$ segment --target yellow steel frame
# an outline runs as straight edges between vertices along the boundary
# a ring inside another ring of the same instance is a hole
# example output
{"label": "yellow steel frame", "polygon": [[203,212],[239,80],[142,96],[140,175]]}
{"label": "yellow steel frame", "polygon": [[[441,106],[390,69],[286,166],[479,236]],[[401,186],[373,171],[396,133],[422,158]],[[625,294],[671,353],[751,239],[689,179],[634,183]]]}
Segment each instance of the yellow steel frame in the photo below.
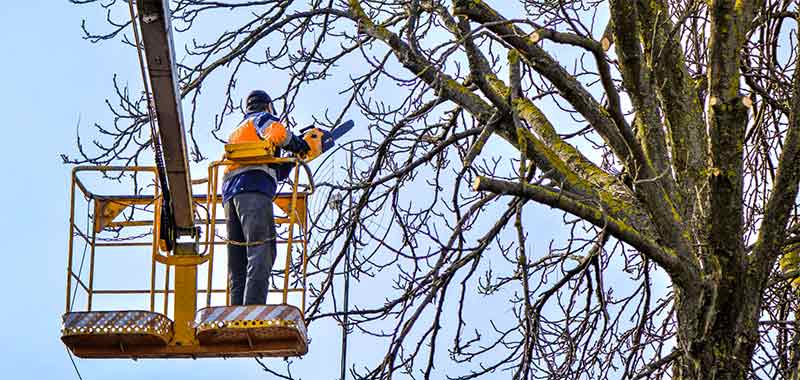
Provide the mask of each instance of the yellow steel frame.
{"label": "yellow steel frame", "polygon": [[[92,303],[94,295],[149,294],[150,312],[156,312],[156,295],[164,295],[163,314],[168,315],[170,294],[174,295],[173,305],[175,333],[171,343],[162,350],[167,356],[179,354],[205,356],[226,355],[234,351],[241,354],[241,350],[222,346],[216,348],[200,347],[195,337],[194,319],[197,308],[197,296],[204,293],[206,306],[211,306],[211,295],[224,293],[228,305],[230,294],[229,284],[223,289],[212,288],[212,281],[215,246],[227,243],[216,239],[217,220],[217,207],[221,202],[216,191],[219,187],[219,168],[232,165],[253,164],[288,163],[294,164],[294,173],[291,196],[287,203],[285,198],[281,205],[287,215],[286,219],[276,218],[276,222],[288,224],[288,240],[278,242],[286,245],[286,260],[282,292],[282,304],[288,304],[288,293],[301,293],[300,310],[305,314],[306,292],[308,226],[306,222],[307,202],[314,189],[313,180],[309,167],[299,158],[277,158],[260,151],[260,156],[231,154],[230,150],[236,146],[226,146],[227,156],[221,160],[213,162],[208,166],[207,196],[194,196],[195,204],[204,203],[209,215],[199,220],[199,225],[205,226],[205,240],[195,245],[204,247],[202,251],[178,249],[171,255],[162,254],[159,249],[159,239],[161,204],[161,194],[156,179],[157,169],[153,167],[89,166],[79,166],[72,169],[70,193],[70,218],[66,292],[66,312],[72,312],[72,296],[73,286],[80,286],[86,293],[86,311],[92,311]],[[94,289],[95,258],[96,247],[147,247],[151,248],[150,289]],[[153,174],[154,192],[152,196],[136,197],[104,197],[91,192],[79,178],[81,172],[136,172]],[[97,242],[97,234],[105,227],[126,227],[131,226],[152,226],[152,242]],[[76,188],[87,201],[95,201],[95,220],[90,231],[81,231],[75,223]],[[73,267],[75,235],[85,239],[90,248],[88,284],[84,283]],[[295,224],[299,225],[302,235],[302,252],[301,287],[289,288],[289,281],[293,244],[297,242],[295,238]],[[153,219],[113,222],[114,217],[129,205],[153,205]],[[208,262],[206,287],[199,289],[197,285],[198,265]],[[157,289],[156,280],[157,264],[165,264],[163,289]],[[300,168],[305,171],[308,181],[307,190],[299,192]],[[175,266],[174,276],[175,288],[170,290],[170,268]],[[286,343],[276,342],[276,348],[284,347]],[[88,356],[105,357],[102,352]],[[149,351],[148,355],[159,356]],[[101,205],[96,202],[108,202]],[[273,347],[268,344],[262,347]]]}
{"label": "yellow steel frame", "polygon": [[[153,225],[153,242],[148,244],[123,242],[97,243],[96,236],[98,232],[94,224],[99,222],[95,219],[90,231],[82,231],[75,224],[76,187],[87,201],[102,199],[102,197],[90,191],[80,179],[79,174],[85,172],[123,172],[152,173],[155,180],[156,168],[139,166],[132,167],[112,166],[77,166],[72,169],[70,192],[70,216],[69,229],[65,312],[72,312],[72,281],[75,280],[76,286],[81,286],[86,293],[87,297],[86,311],[92,311],[92,302],[94,294],[112,294],[107,291],[94,289],[94,266],[96,247],[131,246],[151,246],[154,259],[158,252],[158,234],[160,205],[157,201],[161,197],[159,185],[154,179],[154,193],[152,197],[145,198],[115,199],[114,203],[132,205],[137,204],[141,205],[154,204],[156,214],[153,221],[149,221],[149,225]],[[83,282],[73,269],[74,241],[76,235],[81,237],[89,244],[90,256],[88,285]],[[151,298],[150,311],[155,311],[154,302],[156,291],[154,284],[155,276],[155,260],[153,260],[151,271],[151,289],[146,291],[115,291],[114,294],[130,294],[149,293]]]}

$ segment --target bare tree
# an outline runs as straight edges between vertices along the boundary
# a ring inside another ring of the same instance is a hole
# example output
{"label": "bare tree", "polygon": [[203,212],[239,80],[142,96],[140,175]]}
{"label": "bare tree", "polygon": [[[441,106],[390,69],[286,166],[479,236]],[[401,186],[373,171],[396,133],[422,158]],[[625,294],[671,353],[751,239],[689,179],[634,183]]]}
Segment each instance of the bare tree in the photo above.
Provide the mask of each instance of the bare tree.
{"label": "bare tree", "polygon": [[[339,88],[340,109],[320,110],[319,124],[330,126],[357,112],[370,124],[367,136],[346,146],[358,158],[354,176],[322,183],[331,195],[355,200],[317,219],[314,232],[321,240],[314,253],[313,300],[307,319],[337,318],[333,281],[343,275],[340,266],[347,249],[356,249],[352,272],[359,284],[387,290],[378,297],[358,297],[351,325],[357,334],[383,348],[383,358],[358,360],[350,370],[355,378],[478,378],[498,371],[517,379],[552,378],[799,379],[800,337],[796,328],[798,301],[789,281],[798,273],[780,271],[777,261],[800,247],[797,192],[800,179],[800,77],[797,72],[797,4],[788,0],[520,0],[514,1],[446,0],[288,0],[232,1],[174,0],[176,33],[194,37],[181,54],[180,76],[192,141],[207,140],[209,131],[198,119],[200,99],[223,97],[210,132],[219,138],[227,116],[237,113],[241,102],[232,95],[247,73],[281,69],[289,78],[278,99],[288,119],[302,91],[324,84]],[[104,136],[92,150],[82,150],[67,162],[136,162],[150,155],[145,104],[140,95],[117,86],[118,102],[109,102],[116,127],[101,124],[87,134]],[[72,1],[107,7],[109,28],[99,33],[85,26],[86,38],[96,42],[119,39],[128,44],[126,2]],[[531,229],[548,210],[537,203],[562,211],[566,238],[554,236],[546,250],[531,243],[549,238]],[[490,304],[512,311],[487,321]],[[205,27],[226,25],[209,37]],[[194,160],[205,158],[195,143]]]}

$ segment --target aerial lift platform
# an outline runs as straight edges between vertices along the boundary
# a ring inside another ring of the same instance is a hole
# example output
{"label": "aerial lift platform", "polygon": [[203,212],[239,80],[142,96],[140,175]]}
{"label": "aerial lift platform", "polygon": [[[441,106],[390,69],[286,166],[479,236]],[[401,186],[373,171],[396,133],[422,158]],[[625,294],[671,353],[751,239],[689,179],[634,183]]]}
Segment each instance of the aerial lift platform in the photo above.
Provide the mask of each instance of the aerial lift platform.
{"label": "aerial lift platform", "polygon": [[[310,171],[303,159],[274,157],[274,147],[257,143],[226,145],[223,159],[209,164],[207,180],[192,182],[190,175],[172,42],[168,0],[137,0],[137,13],[133,25],[138,44],[138,26],[141,30],[146,59],[145,89],[152,85],[151,117],[157,119],[158,131],[153,137],[157,166],[150,167],[79,166],[72,171],[65,313],[62,317],[61,340],[76,356],[84,358],[171,358],[297,356],[309,351],[305,320],[307,250],[308,234],[307,211],[308,200],[314,189]],[[292,164],[294,169],[290,192],[278,194],[273,201],[282,214],[275,217],[276,223],[285,228],[286,238],[277,242],[285,252],[281,288],[273,291],[280,294],[281,303],[266,305],[229,306],[229,288],[212,288],[215,248],[227,242],[217,238],[216,227],[225,221],[216,215],[222,198],[216,193],[220,183],[219,168],[237,164],[263,164],[268,163]],[[121,248],[149,251],[150,289],[98,289],[94,284],[96,256]],[[143,195],[105,195],[91,190],[80,177],[85,173],[153,175],[153,192]],[[149,297],[149,310],[95,310],[93,303],[98,296],[117,297],[136,294]],[[107,241],[100,236],[111,231],[116,233],[129,228],[145,228],[151,231],[144,240]],[[73,245],[82,239],[88,252],[88,279],[83,280]],[[82,231],[76,220],[76,202],[81,199],[89,203],[88,226]],[[152,217],[140,220],[119,217],[132,208],[147,210]],[[205,195],[192,194],[192,184],[207,183]],[[198,286],[198,273],[205,269],[207,277],[205,286]],[[223,304],[212,305],[213,294],[225,295]],[[81,308],[75,307],[77,290],[82,290]],[[299,295],[300,302],[291,304],[289,295]],[[162,273],[163,285],[156,285],[157,273]],[[163,304],[157,305],[156,298],[163,299]],[[198,300],[205,305],[198,310]]]}

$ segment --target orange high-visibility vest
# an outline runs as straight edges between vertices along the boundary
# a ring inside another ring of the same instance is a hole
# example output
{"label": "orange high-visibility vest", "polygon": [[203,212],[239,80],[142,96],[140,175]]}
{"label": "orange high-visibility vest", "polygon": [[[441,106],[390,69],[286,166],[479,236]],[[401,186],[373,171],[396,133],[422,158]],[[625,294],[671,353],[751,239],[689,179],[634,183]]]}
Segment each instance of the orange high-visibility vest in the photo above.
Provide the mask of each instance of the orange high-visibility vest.
{"label": "orange high-visibility vest", "polygon": [[[251,114],[233,131],[229,137],[229,143],[234,144],[239,143],[256,142],[262,140],[270,141],[275,147],[279,148],[288,144],[292,136],[284,125],[274,116],[266,112]],[[223,177],[223,181],[245,171],[254,170],[262,170],[277,180],[277,177],[274,169],[267,164],[247,165],[234,164],[227,167]]]}

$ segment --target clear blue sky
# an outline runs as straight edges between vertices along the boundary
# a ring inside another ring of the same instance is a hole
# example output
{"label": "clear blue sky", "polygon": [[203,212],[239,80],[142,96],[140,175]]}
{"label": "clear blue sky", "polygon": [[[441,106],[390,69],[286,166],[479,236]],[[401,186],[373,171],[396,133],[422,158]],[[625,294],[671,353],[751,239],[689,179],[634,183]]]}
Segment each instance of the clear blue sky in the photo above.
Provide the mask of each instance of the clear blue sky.
{"label": "clear blue sky", "polygon": [[[82,39],[81,18],[97,17],[88,21],[98,26],[106,16],[93,7],[76,7],[65,1],[28,0],[6,3],[0,13],[0,47],[4,53],[0,63],[0,110],[4,117],[0,142],[0,158],[5,164],[5,177],[0,188],[0,197],[5,203],[5,215],[0,220],[0,230],[4,231],[3,251],[5,268],[0,279],[4,297],[0,315],[0,374],[5,378],[34,378],[67,379],[76,377],[66,352],[59,339],[59,320],[64,307],[64,289],[68,218],[68,191],[70,168],[62,164],[59,153],[74,153],[75,129],[80,116],[82,127],[88,129],[91,123],[105,120],[108,115],[102,100],[111,96],[111,77],[116,71],[134,87],[138,87],[136,59],[133,50],[114,42],[97,47]],[[128,360],[76,360],[84,379],[113,378],[118,380],[147,378],[188,377],[195,379],[215,379],[225,376],[238,379],[268,378],[253,360],[147,360],[135,362]],[[312,325],[312,353],[292,367],[306,378],[334,379],[338,376],[338,328],[330,324]],[[538,218],[530,225],[539,236],[549,240],[550,218]],[[376,354],[376,350],[360,347],[350,351],[360,355]],[[306,98],[306,103],[315,103],[314,98]],[[317,100],[322,103],[324,94],[320,93]],[[537,245],[545,248],[546,241]]]}

